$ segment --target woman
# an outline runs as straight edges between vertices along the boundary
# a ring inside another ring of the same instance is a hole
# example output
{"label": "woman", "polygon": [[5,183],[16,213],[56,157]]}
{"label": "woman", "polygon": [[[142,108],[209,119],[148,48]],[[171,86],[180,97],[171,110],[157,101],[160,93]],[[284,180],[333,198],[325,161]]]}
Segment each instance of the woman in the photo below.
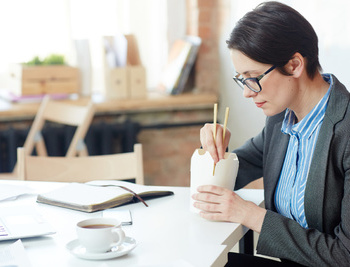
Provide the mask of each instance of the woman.
{"label": "woman", "polygon": [[[244,200],[230,190],[210,185],[198,187],[198,194],[193,195],[195,207],[201,209],[201,216],[210,220],[238,222],[260,234],[256,251],[260,254],[281,258],[282,262],[277,264],[288,266],[350,266],[350,94],[334,75],[320,73],[321,69],[318,59],[318,39],[311,25],[295,10],[281,3],[275,2],[265,2],[244,16],[235,26],[227,43],[237,74],[234,79],[243,89],[244,97],[251,98],[255,103],[267,116],[266,124],[261,133],[234,151],[239,159],[239,169],[235,189],[239,189],[254,180],[264,176],[265,202],[266,209]],[[207,123],[201,130],[200,137],[203,148],[209,151],[215,163],[222,159],[230,138],[230,132],[222,139],[222,126],[217,126],[216,143],[213,139],[213,126]],[[229,258],[236,265],[243,262],[244,255],[229,254]],[[258,261],[257,257],[248,260]]]}

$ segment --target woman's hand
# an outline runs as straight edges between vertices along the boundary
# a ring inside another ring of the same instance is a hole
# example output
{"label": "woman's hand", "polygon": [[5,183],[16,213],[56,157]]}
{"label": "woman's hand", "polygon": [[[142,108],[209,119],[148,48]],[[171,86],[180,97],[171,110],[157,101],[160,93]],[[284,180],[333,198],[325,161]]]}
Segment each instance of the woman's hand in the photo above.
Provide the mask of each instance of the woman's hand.
{"label": "woman's hand", "polygon": [[259,207],[252,202],[244,200],[232,191],[224,188],[212,185],[206,185],[198,187],[198,193],[193,195],[192,198],[196,201],[193,206],[201,210],[200,215],[202,217],[209,220],[220,221],[228,221],[242,224],[251,229],[259,233],[260,233],[263,221],[266,213],[265,209]]}
{"label": "woman's hand", "polygon": [[217,124],[216,129],[216,139],[214,143],[213,130],[214,127],[213,124],[206,124],[201,128],[200,133],[200,141],[203,149],[209,152],[214,161],[215,165],[219,160],[224,159],[225,151],[228,146],[231,135],[230,131],[226,128],[225,136],[225,140],[223,140],[223,126],[219,124]]}

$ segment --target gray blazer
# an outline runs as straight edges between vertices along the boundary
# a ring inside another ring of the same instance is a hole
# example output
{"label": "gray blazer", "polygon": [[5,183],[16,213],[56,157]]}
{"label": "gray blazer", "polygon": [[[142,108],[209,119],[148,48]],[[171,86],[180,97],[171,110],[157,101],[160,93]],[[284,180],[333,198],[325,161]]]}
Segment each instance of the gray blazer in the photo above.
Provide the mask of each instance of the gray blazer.
{"label": "gray blazer", "polygon": [[296,222],[277,213],[274,203],[274,196],[276,187],[282,167],[290,136],[281,133],[281,127],[285,112],[267,118],[265,127],[261,133],[248,141],[241,147],[235,151],[239,159],[239,170],[235,189],[242,187],[251,181],[263,176],[264,180],[266,214],[257,246],[257,253],[290,260],[308,266],[350,266],[350,107],[350,95],[346,88],[332,75],[334,82],[328,105],[318,138],[308,176],[304,199],[305,214],[309,229],[304,229]]}

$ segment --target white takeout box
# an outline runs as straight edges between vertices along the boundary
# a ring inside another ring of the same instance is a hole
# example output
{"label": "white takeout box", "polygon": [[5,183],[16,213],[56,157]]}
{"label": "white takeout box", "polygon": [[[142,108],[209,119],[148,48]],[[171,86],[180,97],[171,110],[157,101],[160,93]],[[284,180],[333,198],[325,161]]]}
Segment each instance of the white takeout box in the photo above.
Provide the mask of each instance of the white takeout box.
{"label": "white takeout box", "polygon": [[199,191],[197,191],[198,186],[203,185],[215,185],[223,187],[232,190],[234,189],[239,163],[236,153],[225,153],[225,159],[220,160],[216,165],[214,176],[213,174],[214,162],[209,152],[202,149],[196,149],[193,154],[191,160],[191,185],[190,183],[191,193],[190,210],[197,213],[200,211],[193,206],[194,201],[191,196]]}

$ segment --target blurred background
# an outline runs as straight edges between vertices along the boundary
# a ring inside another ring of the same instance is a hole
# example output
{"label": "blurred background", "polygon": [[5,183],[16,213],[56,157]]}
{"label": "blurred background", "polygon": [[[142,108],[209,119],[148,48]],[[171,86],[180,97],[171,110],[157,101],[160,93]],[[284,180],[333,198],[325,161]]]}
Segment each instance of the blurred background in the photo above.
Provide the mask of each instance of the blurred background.
{"label": "blurred background", "polygon": [[[103,94],[105,87],[103,68],[103,50],[102,37],[120,34],[133,34],[136,38],[142,64],[146,70],[147,91],[154,91],[161,79],[173,43],[187,35],[199,36],[202,40],[195,66],[195,81],[191,92],[195,95],[210,94],[217,96],[219,104],[219,119],[224,117],[224,111],[227,106],[231,108],[228,126],[233,133],[229,149],[237,147],[250,137],[261,131],[265,121],[265,117],[261,110],[256,108],[251,100],[243,98],[242,92],[231,79],[235,72],[225,42],[237,20],[261,2],[254,0],[49,0],[14,0],[0,2],[0,90],[4,90],[8,85],[8,69],[11,64],[30,61],[35,56],[44,57],[53,53],[64,55],[69,65],[77,66],[77,42],[81,40],[87,41],[89,45],[89,57],[91,68],[91,85],[90,94]],[[350,22],[348,18],[350,9],[350,2],[346,0],[327,1],[323,0],[288,0],[282,1],[296,9],[312,24],[319,38],[320,60],[324,73],[334,73],[341,82],[350,89],[350,76],[348,72],[348,62],[350,62]],[[199,126],[178,132],[178,136],[192,136],[188,141],[193,143],[188,150],[185,159],[187,163],[190,159],[190,151],[199,146]],[[140,136],[144,142],[150,141],[151,136]],[[177,132],[173,128],[172,133]]]}

